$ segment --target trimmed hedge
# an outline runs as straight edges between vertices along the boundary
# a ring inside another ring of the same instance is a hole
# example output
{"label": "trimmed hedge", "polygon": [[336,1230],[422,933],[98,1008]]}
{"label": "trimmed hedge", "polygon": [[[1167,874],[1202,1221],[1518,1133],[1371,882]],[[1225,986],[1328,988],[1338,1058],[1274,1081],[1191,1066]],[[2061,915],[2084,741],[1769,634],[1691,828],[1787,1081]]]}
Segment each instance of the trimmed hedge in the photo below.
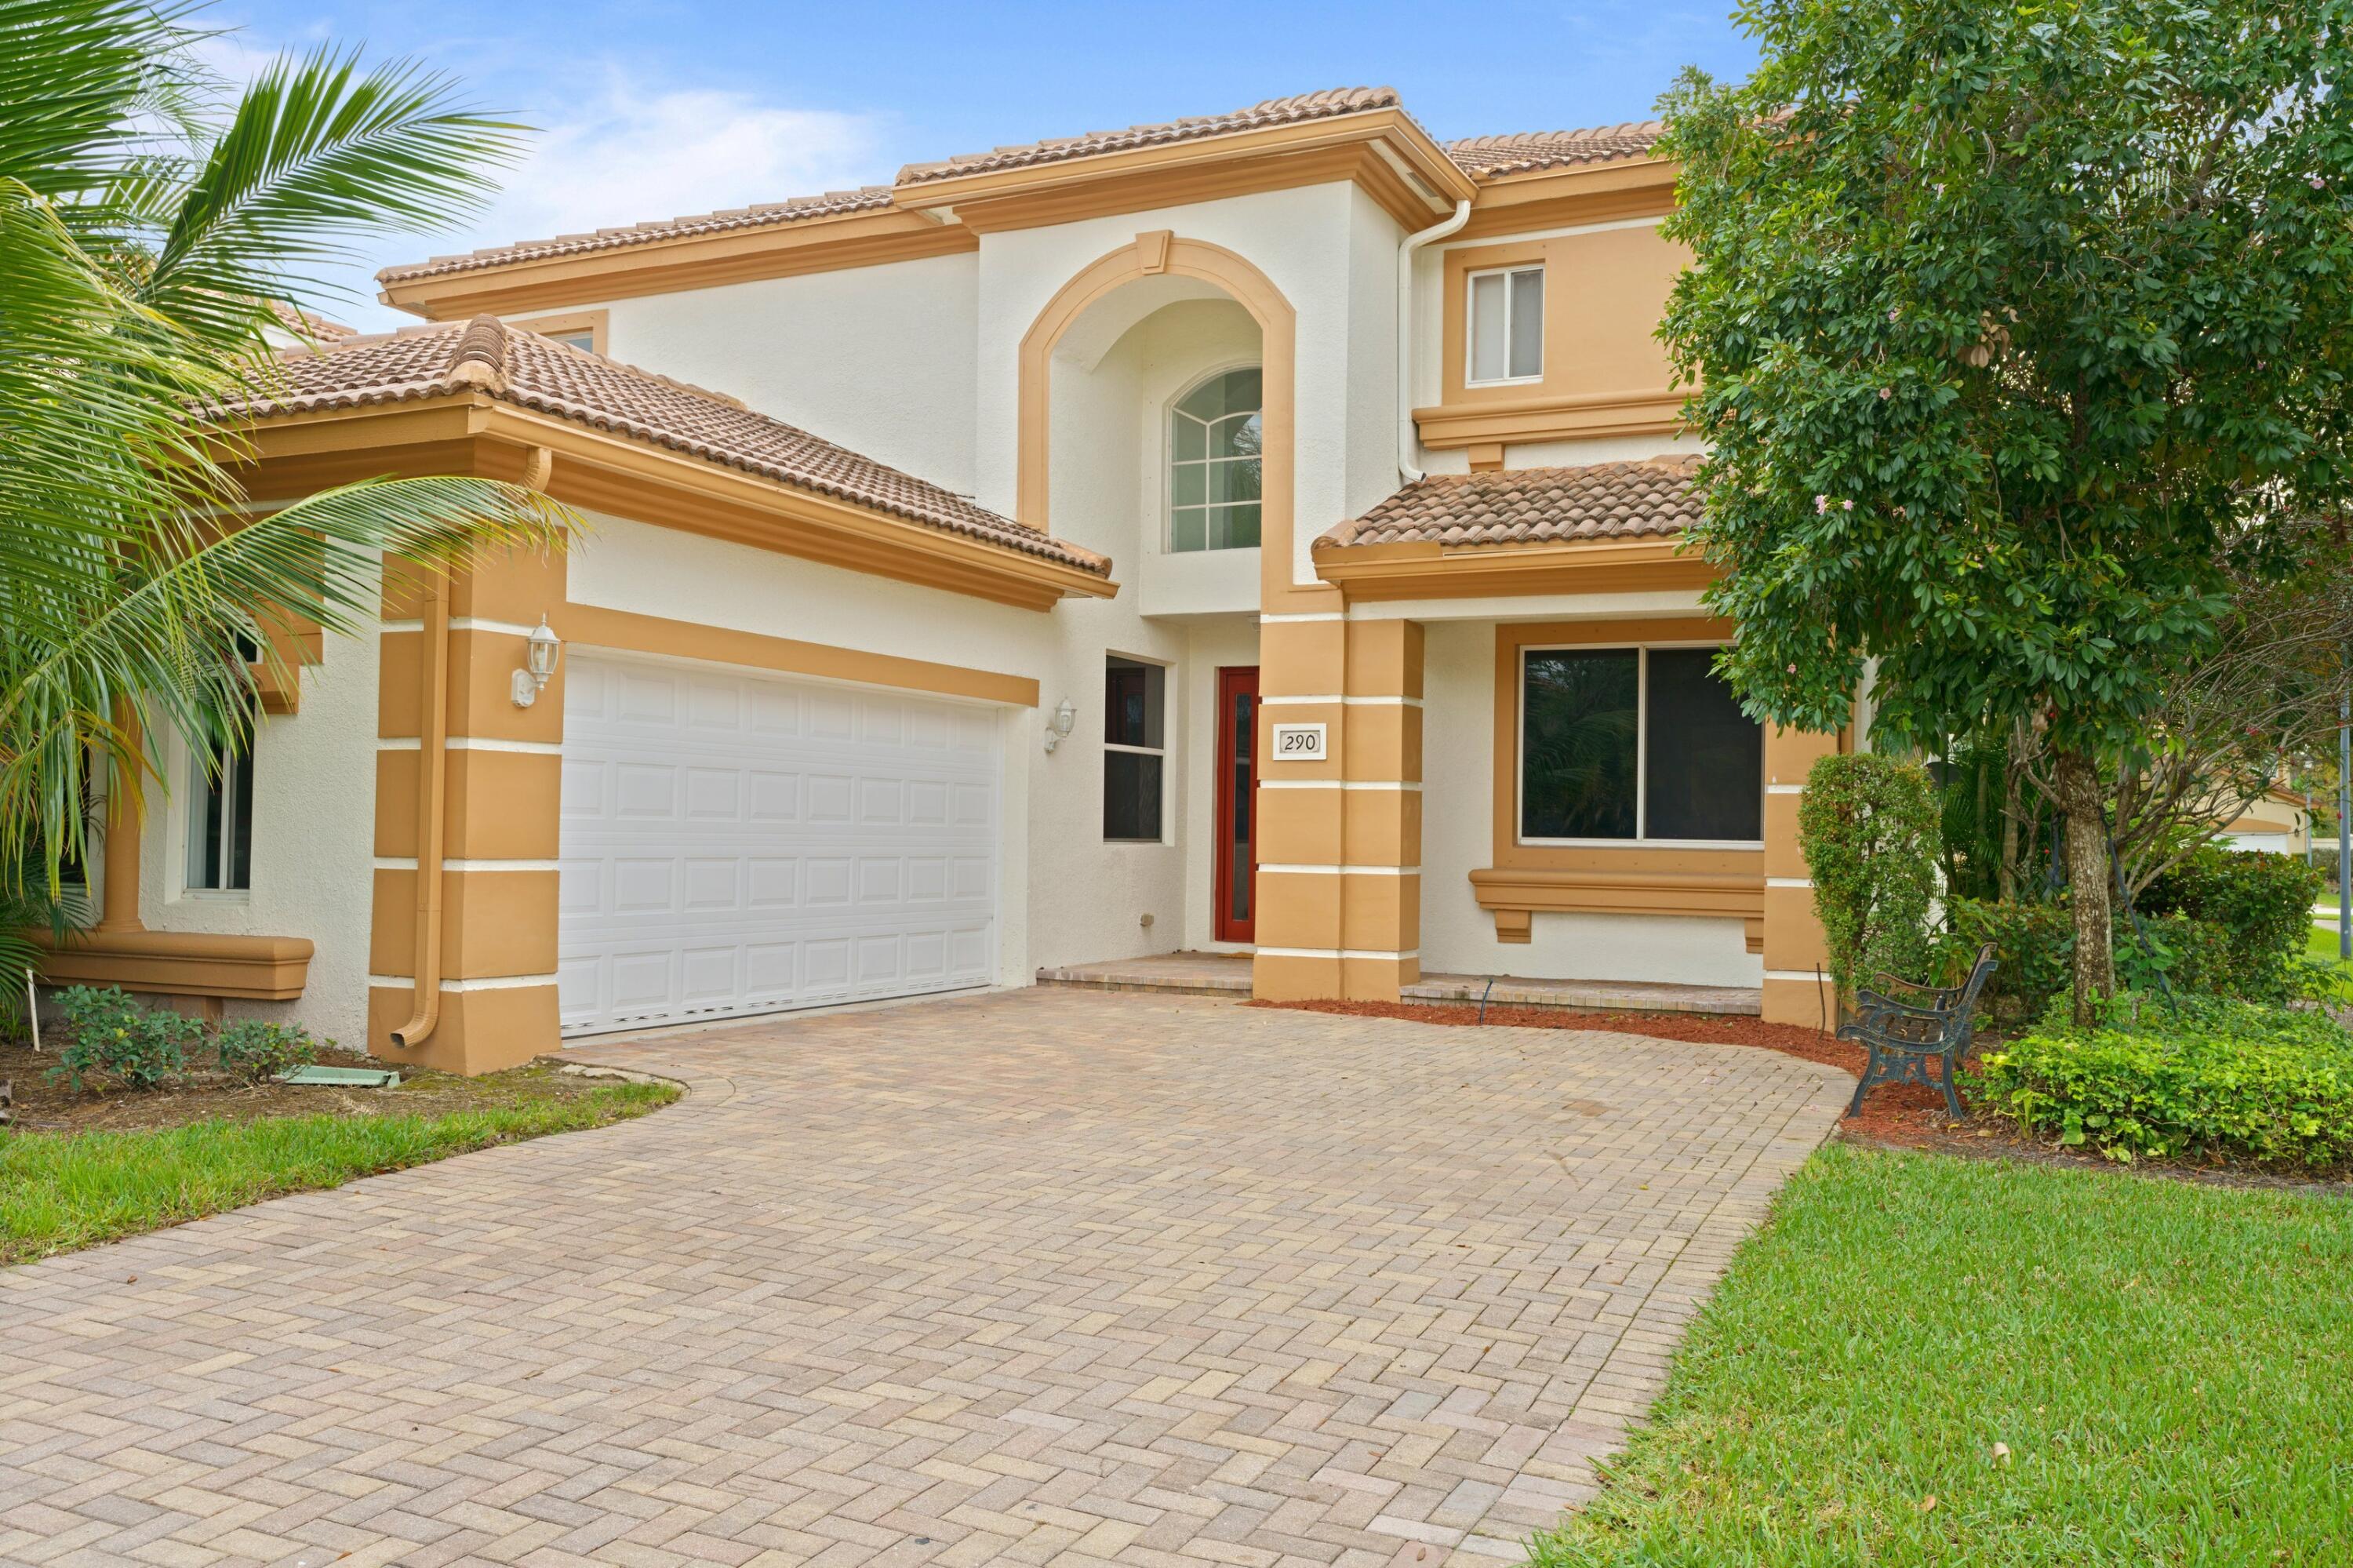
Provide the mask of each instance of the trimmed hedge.
{"label": "trimmed hedge", "polygon": [[2129,993],[2116,1000],[2099,1027],[2079,1030],[2066,1024],[2057,1009],[2039,1026],[1978,1059],[1976,1087],[1994,1111],[2067,1145],[2088,1145],[2118,1159],[2225,1159],[2267,1164],[2327,1167],[2353,1160],[2353,1037],[2322,1012],[2242,1001],[2186,997],[2172,1008],[2149,996]]}
{"label": "trimmed hedge", "polygon": [[2284,1000],[2297,992],[2297,962],[2306,950],[2313,905],[2322,887],[2321,874],[2295,856],[2260,852],[2232,852],[2208,846],[2158,877],[2147,890],[2140,906],[2150,914],[2184,916],[2221,933],[2223,942],[2210,960],[2221,967],[2200,989],[2260,1000]]}

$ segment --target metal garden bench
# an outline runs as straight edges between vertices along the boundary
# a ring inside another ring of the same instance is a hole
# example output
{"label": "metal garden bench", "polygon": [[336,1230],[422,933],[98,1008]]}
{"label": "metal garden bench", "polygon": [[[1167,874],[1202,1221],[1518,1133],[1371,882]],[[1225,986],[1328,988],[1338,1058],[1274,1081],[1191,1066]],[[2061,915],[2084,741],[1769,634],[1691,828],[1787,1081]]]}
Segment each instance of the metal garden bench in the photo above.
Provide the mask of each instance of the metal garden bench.
{"label": "metal garden bench", "polygon": [[[1869,1055],[1847,1115],[1859,1116],[1866,1093],[1878,1084],[1914,1081],[1940,1088],[1955,1121],[1965,1116],[1956,1087],[1957,1071],[1973,1039],[1975,1006],[1989,976],[1996,970],[1996,949],[1990,942],[1980,948],[1967,980],[1955,987],[1930,987],[1883,973],[1873,976],[1873,984],[1885,990],[1857,989],[1857,1019],[1837,1030],[1838,1036],[1863,1044]],[[1942,1078],[1932,1076],[1926,1068],[1931,1059],[1942,1062]]]}

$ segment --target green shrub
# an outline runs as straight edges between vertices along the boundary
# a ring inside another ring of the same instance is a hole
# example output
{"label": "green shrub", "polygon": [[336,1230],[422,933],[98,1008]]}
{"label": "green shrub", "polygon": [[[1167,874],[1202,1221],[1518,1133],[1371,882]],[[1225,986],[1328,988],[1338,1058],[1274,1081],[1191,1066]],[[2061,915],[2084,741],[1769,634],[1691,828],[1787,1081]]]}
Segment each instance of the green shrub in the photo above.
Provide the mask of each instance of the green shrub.
{"label": "green shrub", "polygon": [[56,1001],[70,1037],[50,1075],[80,1089],[88,1076],[97,1075],[135,1089],[153,1089],[185,1071],[189,1047],[202,1043],[202,1023],[174,1012],[145,1008],[118,988],[72,987],[59,992]]}
{"label": "green shrub", "polygon": [[1978,1058],[1977,1087],[1995,1112],[2070,1145],[2088,1145],[2117,1158],[2225,1158],[2264,1163],[2327,1167],[2353,1159],[2353,1036],[2319,1012],[2213,998],[2183,998],[2171,1007],[2143,993],[2124,993],[2110,1005],[2095,1028],[2073,1029],[2056,1007],[2042,1024]]}
{"label": "green shrub", "polygon": [[1999,1017],[2023,1019],[2040,1017],[2052,998],[2071,984],[2073,931],[2068,906],[2060,903],[2031,903],[1953,899],[1947,906],[1949,930],[1940,944],[1938,967],[1947,984],[1960,984],[1981,945],[1990,941],[1996,948],[1998,966],[1988,985],[1983,1003]]}
{"label": "green shrub", "polygon": [[1857,978],[1881,969],[1909,978],[1920,975],[1928,957],[1927,915],[1935,895],[1938,808],[1936,792],[1925,768],[1877,753],[1825,756],[1813,765],[1799,803],[1799,831],[1833,974],[1842,994],[1852,994]]}
{"label": "green shrub", "polygon": [[219,1067],[247,1084],[258,1084],[290,1070],[316,1063],[319,1046],[302,1027],[248,1018],[227,1025],[216,1033],[213,1044]]}
{"label": "green shrub", "polygon": [[2281,1001],[2297,993],[2300,965],[2311,923],[2310,910],[2323,885],[2320,874],[2294,856],[2259,852],[2232,852],[2209,846],[2160,875],[2143,895],[2138,904],[2148,914],[2180,914],[2215,928],[2223,936],[2222,950],[2212,957],[2222,968],[2204,990],[2256,1000]]}

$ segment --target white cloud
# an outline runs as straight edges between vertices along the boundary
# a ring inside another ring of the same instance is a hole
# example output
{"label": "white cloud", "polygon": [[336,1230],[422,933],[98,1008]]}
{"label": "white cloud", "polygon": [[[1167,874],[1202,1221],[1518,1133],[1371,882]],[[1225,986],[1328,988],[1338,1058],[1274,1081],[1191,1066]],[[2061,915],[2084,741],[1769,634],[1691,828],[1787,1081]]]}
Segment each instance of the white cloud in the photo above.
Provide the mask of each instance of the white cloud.
{"label": "white cloud", "polygon": [[735,207],[889,179],[877,117],[764,103],[744,93],[707,90],[641,92],[616,76],[592,99],[559,116],[539,116],[546,129],[533,138],[525,163],[503,175],[503,193],[461,242],[434,244],[442,252]]}

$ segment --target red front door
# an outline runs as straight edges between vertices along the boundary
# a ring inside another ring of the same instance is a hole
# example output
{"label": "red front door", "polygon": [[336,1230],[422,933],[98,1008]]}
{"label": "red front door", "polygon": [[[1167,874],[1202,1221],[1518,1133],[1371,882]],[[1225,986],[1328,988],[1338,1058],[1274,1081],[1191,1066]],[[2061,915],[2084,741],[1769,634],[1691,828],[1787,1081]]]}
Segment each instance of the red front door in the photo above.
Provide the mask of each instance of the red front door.
{"label": "red front door", "polygon": [[1217,758],[1214,893],[1216,903],[1215,936],[1220,941],[1245,942],[1254,941],[1255,791],[1258,781],[1254,742],[1260,670],[1253,666],[1218,670],[1219,736]]}

